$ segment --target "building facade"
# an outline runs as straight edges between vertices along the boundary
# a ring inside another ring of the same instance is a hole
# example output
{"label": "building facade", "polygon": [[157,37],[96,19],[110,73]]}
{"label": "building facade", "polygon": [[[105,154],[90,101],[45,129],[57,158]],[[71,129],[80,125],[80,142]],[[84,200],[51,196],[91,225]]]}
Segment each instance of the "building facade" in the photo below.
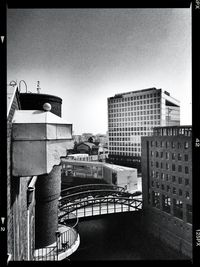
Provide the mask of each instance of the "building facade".
{"label": "building facade", "polygon": [[[48,94],[43,98],[43,94],[27,94],[29,101],[29,109],[25,110],[26,107],[21,103],[21,98],[17,86],[9,86],[7,90],[7,190],[7,245],[8,261],[20,261],[24,260],[28,261],[49,259],[49,251],[47,247],[57,242],[57,238],[56,234],[60,228],[58,224],[58,200],[60,196],[61,184],[61,174],[60,157],[66,155],[66,150],[72,139],[72,125],[65,122],[61,119],[61,107],[58,106],[57,97],[55,97],[55,105],[57,109],[51,112],[42,110],[43,105],[48,102]],[[55,259],[59,259],[59,252],[55,255],[51,255]],[[52,105],[53,107],[53,96],[49,96]],[[33,99],[31,103],[31,95],[33,95]],[[30,106],[33,101],[34,105]],[[59,105],[62,105],[60,100]],[[34,108],[37,110],[30,110]]]}
{"label": "building facade", "polygon": [[148,223],[147,230],[155,235],[187,256],[192,257],[192,128],[188,126],[183,126],[177,127],[155,127],[152,137],[142,137],[142,182],[143,204],[143,208],[145,219]]}
{"label": "building facade", "polygon": [[122,166],[100,162],[89,161],[79,160],[81,159],[73,160],[75,159],[61,158],[62,173],[69,179],[71,177],[82,178],[82,184],[84,184],[84,178],[92,178],[100,180],[104,183],[120,186],[125,188],[129,192],[134,192],[138,190],[137,169]]}
{"label": "building facade", "polygon": [[118,94],[113,97],[108,98],[107,102],[108,106],[108,125],[109,147],[109,158],[110,162],[121,165],[137,167],[139,170],[141,163],[141,136],[151,136],[153,127],[160,126],[167,126],[180,125],[180,105],[179,101],[171,97],[169,93],[160,89],[150,88],[141,90]]}

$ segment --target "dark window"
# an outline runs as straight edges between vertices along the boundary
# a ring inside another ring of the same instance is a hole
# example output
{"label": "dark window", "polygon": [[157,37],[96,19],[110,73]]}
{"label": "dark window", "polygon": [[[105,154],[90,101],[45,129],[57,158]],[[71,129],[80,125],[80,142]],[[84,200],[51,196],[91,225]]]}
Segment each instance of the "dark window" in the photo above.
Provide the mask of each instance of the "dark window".
{"label": "dark window", "polygon": [[116,173],[112,173],[112,183],[115,185],[117,185],[117,174]]}
{"label": "dark window", "polygon": [[176,176],[173,175],[172,178],[172,182],[176,182]]}
{"label": "dark window", "polygon": [[172,191],[174,195],[175,193],[176,195],[176,188],[174,186]]}
{"label": "dark window", "polygon": [[183,205],[182,201],[174,199],[173,200],[173,212],[174,216],[179,218],[182,219],[183,217]]}
{"label": "dark window", "polygon": [[159,168],[159,162],[156,162],[156,167]]}
{"label": "dark window", "polygon": [[182,196],[182,191],[183,190],[179,189],[179,196]]}
{"label": "dark window", "polygon": [[188,204],[186,206],[186,216],[187,222],[192,224],[192,205]]}
{"label": "dark window", "polygon": [[181,184],[182,184],[182,177],[179,177],[178,179],[178,183]]}
{"label": "dark window", "polygon": [[188,166],[185,166],[185,173],[188,174],[189,173],[189,169]]}
{"label": "dark window", "polygon": [[184,156],[184,160],[187,161],[188,161],[188,157],[189,159],[188,154],[185,154]]}
{"label": "dark window", "polygon": [[189,179],[185,179],[185,185],[189,185]]}
{"label": "dark window", "polygon": [[178,172],[182,172],[182,166],[180,165],[178,165]]}
{"label": "dark window", "polygon": [[175,164],[172,164],[172,171],[175,171],[176,169],[176,168]]}

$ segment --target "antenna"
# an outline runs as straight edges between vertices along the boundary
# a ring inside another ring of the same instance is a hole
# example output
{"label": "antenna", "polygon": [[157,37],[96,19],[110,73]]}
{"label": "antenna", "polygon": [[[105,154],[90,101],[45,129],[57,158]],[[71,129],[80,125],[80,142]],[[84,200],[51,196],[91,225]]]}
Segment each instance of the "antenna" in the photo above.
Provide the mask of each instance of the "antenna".
{"label": "antenna", "polygon": [[40,81],[37,81],[37,93],[40,94],[40,89],[41,91],[40,85]]}

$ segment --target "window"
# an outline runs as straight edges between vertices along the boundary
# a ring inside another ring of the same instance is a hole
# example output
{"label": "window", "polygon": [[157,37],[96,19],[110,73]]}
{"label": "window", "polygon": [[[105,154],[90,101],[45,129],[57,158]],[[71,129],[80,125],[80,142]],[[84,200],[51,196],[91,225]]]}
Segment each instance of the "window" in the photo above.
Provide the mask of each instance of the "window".
{"label": "window", "polygon": [[177,154],[173,153],[172,154],[172,160],[175,160],[175,155]]}
{"label": "window", "polygon": [[182,191],[183,190],[179,189],[179,196],[182,196]]}
{"label": "window", "polygon": [[172,141],[171,143],[171,147],[174,148],[175,148],[175,142]]}
{"label": "window", "polygon": [[172,182],[176,182],[176,176],[173,175],[172,178]]}
{"label": "window", "polygon": [[182,177],[178,177],[178,183],[181,184],[182,184]]}
{"label": "window", "polygon": [[188,204],[186,206],[186,218],[187,222],[192,224],[192,205]]}
{"label": "window", "polygon": [[186,150],[189,146],[189,143],[187,142],[184,143],[184,147]]}
{"label": "window", "polygon": [[185,194],[186,199],[190,199],[190,195],[188,191],[186,191]]}
{"label": "window", "polygon": [[178,154],[178,160],[180,161],[182,158],[182,156],[179,152]]}
{"label": "window", "polygon": [[164,173],[161,173],[161,179],[164,180]]}
{"label": "window", "polygon": [[166,152],[166,159],[169,159],[169,152]]}
{"label": "window", "polygon": [[185,154],[184,156],[184,160],[187,161],[188,161],[188,154]]}
{"label": "window", "polygon": [[170,192],[170,187],[171,186],[167,185],[167,192]]}
{"label": "window", "polygon": [[178,172],[182,172],[182,166],[180,165],[178,165]]}
{"label": "window", "polygon": [[185,166],[185,174],[188,174],[189,173],[189,169],[188,166]]}
{"label": "window", "polygon": [[189,179],[185,179],[185,184],[186,186],[189,185]]}
{"label": "window", "polygon": [[170,164],[166,163],[166,170],[169,170],[169,165]]}
{"label": "window", "polygon": [[159,168],[159,162],[156,162],[156,168]]}
{"label": "window", "polygon": [[174,186],[172,192],[174,194],[176,194],[176,188]]}
{"label": "window", "polygon": [[174,164],[172,164],[172,171],[175,171],[176,169],[176,165]]}
{"label": "window", "polygon": [[182,219],[183,217],[183,204],[181,200],[179,200],[173,199],[173,213],[175,217]]}
{"label": "window", "polygon": [[168,213],[170,213],[171,205],[171,200],[169,196],[167,195],[162,195],[162,210]]}
{"label": "window", "polygon": [[160,208],[160,200],[159,197],[160,199],[160,194],[161,193],[152,191],[152,206],[158,208]]}

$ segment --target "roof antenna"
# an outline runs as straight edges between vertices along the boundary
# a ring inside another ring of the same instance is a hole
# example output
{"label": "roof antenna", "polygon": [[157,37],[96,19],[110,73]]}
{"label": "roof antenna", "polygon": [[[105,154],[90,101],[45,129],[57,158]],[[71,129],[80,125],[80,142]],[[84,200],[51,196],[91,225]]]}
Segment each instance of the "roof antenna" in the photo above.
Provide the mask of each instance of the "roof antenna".
{"label": "roof antenna", "polygon": [[41,90],[40,85],[40,81],[37,81],[37,92],[39,95]]}

